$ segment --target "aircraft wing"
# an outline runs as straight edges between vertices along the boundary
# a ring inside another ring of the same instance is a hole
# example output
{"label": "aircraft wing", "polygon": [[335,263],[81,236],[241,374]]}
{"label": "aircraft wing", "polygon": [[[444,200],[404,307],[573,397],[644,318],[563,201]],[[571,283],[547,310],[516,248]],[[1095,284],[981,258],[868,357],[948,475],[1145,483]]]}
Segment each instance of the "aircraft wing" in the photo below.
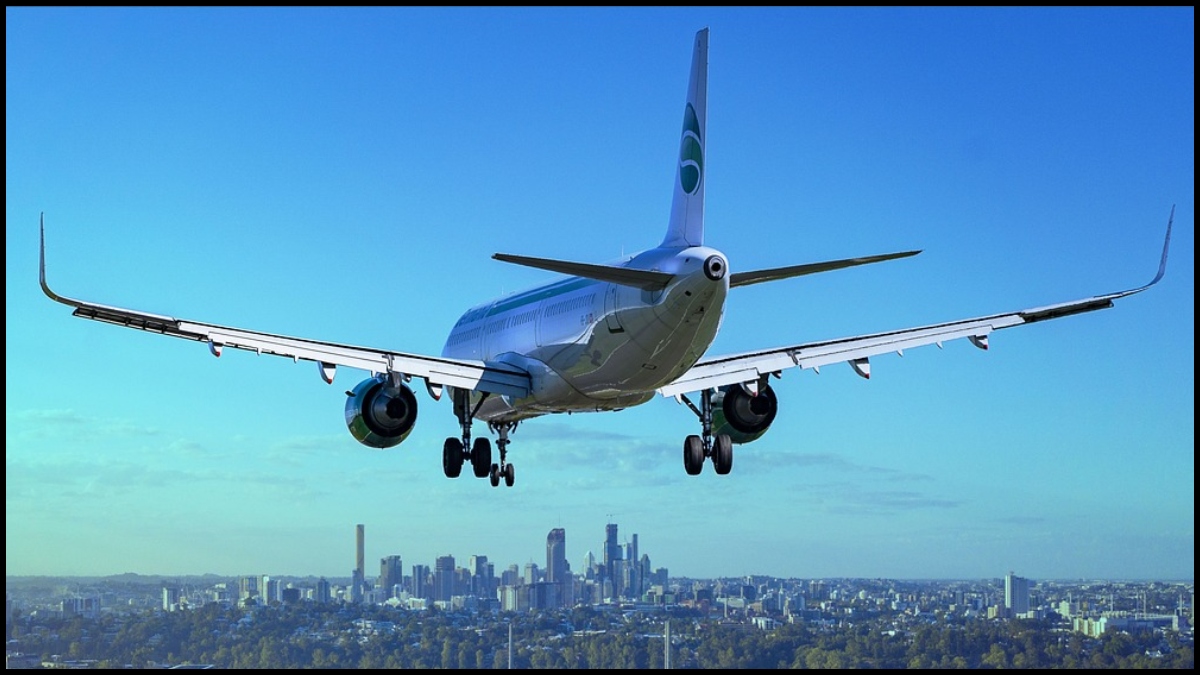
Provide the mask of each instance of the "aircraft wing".
{"label": "aircraft wing", "polygon": [[769,375],[780,375],[782,371],[791,368],[818,370],[823,365],[848,362],[860,376],[868,379],[870,375],[869,357],[887,353],[902,353],[906,349],[962,338],[966,338],[981,349],[988,349],[988,336],[992,331],[1111,307],[1115,300],[1138,293],[1157,283],[1164,276],[1174,208],[1172,209],[1158,273],[1150,283],[1138,288],[1035,308],[919,327],[702,359],[677,379],[657,391],[664,396],[674,396],[728,385],[743,384],[755,391],[758,383]]}
{"label": "aircraft wing", "polygon": [[331,384],[338,365],[376,373],[392,373],[406,378],[424,377],[432,395],[440,385],[517,397],[529,395],[530,377],[528,373],[507,365],[420,355],[279,335],[188,320],[83,301],[57,295],[47,286],[45,270],[44,235],[43,229],[40,262],[40,283],[43,291],[51,299],[74,308],[74,316],[164,335],[207,343],[211,353],[218,358],[226,347],[318,363],[320,377]]}

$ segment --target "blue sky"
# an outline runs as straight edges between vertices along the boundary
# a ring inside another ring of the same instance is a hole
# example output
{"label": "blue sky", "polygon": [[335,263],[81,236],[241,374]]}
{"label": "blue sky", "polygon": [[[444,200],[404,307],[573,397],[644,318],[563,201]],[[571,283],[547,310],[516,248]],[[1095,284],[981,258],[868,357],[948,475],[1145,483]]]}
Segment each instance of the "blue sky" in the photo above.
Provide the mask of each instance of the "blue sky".
{"label": "blue sky", "polygon": [[[577,571],[611,522],[670,574],[895,577],[1192,578],[1194,567],[1194,9],[68,9],[6,8],[6,574],[348,574],[354,563],[354,524],[366,524],[368,561],[399,553],[410,564],[483,553],[499,565],[543,563],[546,532],[566,528],[568,559]],[[914,249],[916,258],[734,290],[711,355],[879,331],[1031,307],[1144,285],[1155,273],[1169,210],[1177,210],[1165,281],[1107,310],[995,333],[986,354],[963,341],[875,359],[870,382],[843,367],[785,374],[776,387],[782,411],[766,437],[738,448],[731,476],[684,474],[681,439],[697,429],[694,415],[668,398],[618,413],[537,418],[513,434],[514,489],[441,475],[441,441],[457,429],[449,405],[420,394],[421,420],[403,446],[380,452],[358,445],[344,428],[344,392],[367,374],[343,369],[328,387],[311,364],[233,352],[215,361],[204,346],[81,320],[43,296],[37,284],[37,216],[45,211],[48,279],[59,294],[225,325],[435,355],[460,312],[482,300],[554,277],[489,259],[496,252],[600,262],[658,244],[665,230],[693,34],[710,27],[706,243],[726,252],[735,271]]]}

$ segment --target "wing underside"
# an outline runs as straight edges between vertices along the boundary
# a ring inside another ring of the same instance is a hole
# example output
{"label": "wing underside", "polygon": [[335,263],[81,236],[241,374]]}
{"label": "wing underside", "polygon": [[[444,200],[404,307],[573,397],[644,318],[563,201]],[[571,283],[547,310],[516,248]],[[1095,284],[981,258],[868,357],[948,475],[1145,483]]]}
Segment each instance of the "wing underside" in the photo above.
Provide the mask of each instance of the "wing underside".
{"label": "wing underside", "polygon": [[902,354],[903,350],[962,338],[966,338],[981,349],[988,349],[988,336],[992,331],[1111,307],[1115,300],[1138,293],[1157,283],[1164,276],[1173,218],[1172,208],[1158,272],[1148,284],[1138,288],[1030,309],[893,331],[808,343],[703,359],[674,381],[658,390],[662,396],[672,396],[729,385],[740,384],[753,387],[770,375],[779,375],[782,371],[793,368],[818,370],[821,366],[837,363],[849,363],[860,376],[870,378],[870,357],[888,353]]}
{"label": "wing underside", "polygon": [[55,294],[46,283],[43,228],[40,261],[40,283],[45,295],[56,301],[74,308],[74,316],[164,335],[204,342],[214,356],[220,356],[225,347],[317,363],[322,378],[330,383],[338,365],[379,374],[387,373],[407,378],[422,377],[431,388],[445,386],[516,397],[529,395],[530,374],[506,365],[412,354],[274,334],[188,320],[72,299]]}

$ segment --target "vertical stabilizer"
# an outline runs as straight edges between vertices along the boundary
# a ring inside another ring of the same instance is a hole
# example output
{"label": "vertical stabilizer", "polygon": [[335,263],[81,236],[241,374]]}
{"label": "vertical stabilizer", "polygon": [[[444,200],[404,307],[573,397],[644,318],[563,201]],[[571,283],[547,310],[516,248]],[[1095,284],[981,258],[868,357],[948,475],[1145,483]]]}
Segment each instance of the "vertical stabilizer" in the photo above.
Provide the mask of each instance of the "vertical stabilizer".
{"label": "vertical stabilizer", "polygon": [[662,243],[663,247],[676,247],[699,246],[703,244],[703,221],[705,177],[706,103],[709,28],[704,28],[696,34],[681,135],[677,170],[673,188],[673,198],[668,231]]}

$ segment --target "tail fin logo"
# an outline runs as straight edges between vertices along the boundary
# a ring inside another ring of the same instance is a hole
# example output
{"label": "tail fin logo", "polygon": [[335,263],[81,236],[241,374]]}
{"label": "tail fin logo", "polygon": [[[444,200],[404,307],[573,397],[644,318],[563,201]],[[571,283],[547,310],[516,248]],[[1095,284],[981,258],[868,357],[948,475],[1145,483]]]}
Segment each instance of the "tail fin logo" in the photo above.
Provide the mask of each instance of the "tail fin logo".
{"label": "tail fin logo", "polygon": [[686,106],[682,132],[679,171],[680,184],[684,192],[689,195],[695,194],[700,185],[703,172],[703,149],[699,123],[693,105],[689,102]]}

